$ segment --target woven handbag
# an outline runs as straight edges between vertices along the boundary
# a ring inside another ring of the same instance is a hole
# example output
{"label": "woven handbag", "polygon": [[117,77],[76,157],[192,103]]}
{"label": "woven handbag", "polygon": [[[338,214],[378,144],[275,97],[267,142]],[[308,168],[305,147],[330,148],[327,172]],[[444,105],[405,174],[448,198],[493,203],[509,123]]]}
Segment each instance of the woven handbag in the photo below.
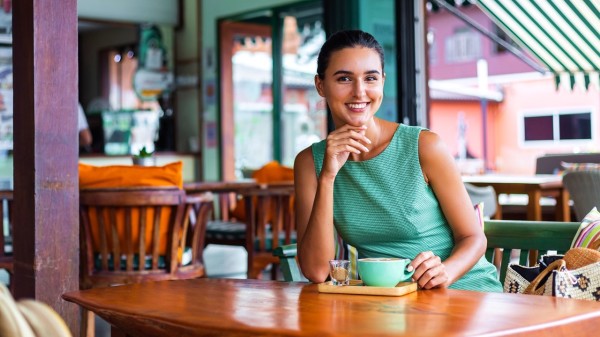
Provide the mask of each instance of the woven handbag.
{"label": "woven handbag", "polygon": [[570,249],[563,255],[543,255],[540,259],[539,264],[533,267],[527,267],[514,264],[509,265],[504,285],[504,292],[530,294],[600,301],[600,251],[597,250],[600,245],[600,239],[588,244],[588,248],[579,247]]}
{"label": "woven handbag", "polygon": [[[600,301],[600,252],[591,248],[571,248],[564,256],[556,255],[553,260],[550,256],[543,256],[540,265],[530,268],[514,265],[509,268],[511,281],[508,280],[509,276],[507,271],[507,282],[505,282],[505,291],[508,292],[578,299]],[[537,276],[532,280],[531,276],[537,272]],[[597,239],[592,248],[600,243]]]}

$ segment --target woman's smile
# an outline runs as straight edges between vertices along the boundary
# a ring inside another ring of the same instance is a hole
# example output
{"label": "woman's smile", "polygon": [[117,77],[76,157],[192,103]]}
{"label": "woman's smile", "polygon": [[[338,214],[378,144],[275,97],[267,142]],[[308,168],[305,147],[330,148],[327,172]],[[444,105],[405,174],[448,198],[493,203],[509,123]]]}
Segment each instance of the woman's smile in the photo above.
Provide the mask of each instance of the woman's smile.
{"label": "woman's smile", "polygon": [[363,103],[347,103],[346,105],[351,111],[356,112],[364,112],[366,107],[371,103],[365,102],[361,102]]}

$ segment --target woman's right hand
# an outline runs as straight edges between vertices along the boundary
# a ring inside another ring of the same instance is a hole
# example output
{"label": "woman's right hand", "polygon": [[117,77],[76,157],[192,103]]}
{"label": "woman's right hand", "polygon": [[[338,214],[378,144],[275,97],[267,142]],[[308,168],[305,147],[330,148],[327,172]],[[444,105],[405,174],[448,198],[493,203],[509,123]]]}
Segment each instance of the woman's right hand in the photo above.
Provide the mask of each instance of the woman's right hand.
{"label": "woman's right hand", "polygon": [[333,179],[345,163],[349,157],[350,153],[359,154],[370,151],[364,144],[371,144],[371,141],[364,135],[367,128],[365,125],[357,127],[348,125],[344,125],[330,133],[327,137],[326,142],[326,148],[321,176],[326,176]]}

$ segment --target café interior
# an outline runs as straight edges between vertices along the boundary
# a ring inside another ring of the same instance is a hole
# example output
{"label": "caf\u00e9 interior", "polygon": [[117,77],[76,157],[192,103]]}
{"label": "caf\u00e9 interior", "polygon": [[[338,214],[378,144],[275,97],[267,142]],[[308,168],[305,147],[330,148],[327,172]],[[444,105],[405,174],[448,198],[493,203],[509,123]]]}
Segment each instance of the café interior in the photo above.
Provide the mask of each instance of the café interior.
{"label": "caf\u00e9 interior", "polygon": [[[600,312],[600,254],[587,254],[592,289],[559,297],[547,279],[545,289],[528,292],[534,281],[516,277],[512,263],[543,271],[539,265],[545,255],[566,255],[575,249],[599,250],[600,241],[600,151],[600,3],[596,0],[542,2],[535,0],[219,0],[69,0],[59,3],[0,0],[0,220],[0,336],[248,336],[379,335],[384,336],[595,335]],[[350,286],[332,286],[330,281],[314,285],[302,275],[296,255],[294,160],[299,151],[327,137],[334,127],[326,101],[315,91],[315,78],[319,48],[331,34],[344,28],[368,31],[380,42],[385,53],[385,95],[377,117],[390,121],[427,128],[439,134],[454,158],[487,240],[485,258],[494,265],[505,292],[496,294],[450,289],[423,290],[408,280],[393,287],[368,287],[359,280],[361,253],[335,233],[336,259],[350,260]],[[87,130],[92,140],[84,144],[80,130]],[[513,292],[523,279],[527,289]]]}

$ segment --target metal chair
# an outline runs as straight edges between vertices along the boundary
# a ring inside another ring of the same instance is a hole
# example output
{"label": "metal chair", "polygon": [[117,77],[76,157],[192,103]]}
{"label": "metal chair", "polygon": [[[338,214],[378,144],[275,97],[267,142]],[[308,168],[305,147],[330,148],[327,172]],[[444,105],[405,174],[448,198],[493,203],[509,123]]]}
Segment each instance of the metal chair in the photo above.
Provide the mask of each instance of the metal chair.
{"label": "metal chair", "polygon": [[496,215],[497,209],[497,196],[495,190],[492,186],[483,186],[479,187],[469,183],[464,183],[466,189],[473,205],[476,205],[482,201],[484,205],[483,209],[483,213],[484,217],[488,218],[492,218]]}
{"label": "metal chair", "polygon": [[580,171],[568,171],[563,177],[563,183],[570,195],[573,201],[573,205],[576,217],[580,221],[595,207],[600,208],[600,170],[584,170]]}

